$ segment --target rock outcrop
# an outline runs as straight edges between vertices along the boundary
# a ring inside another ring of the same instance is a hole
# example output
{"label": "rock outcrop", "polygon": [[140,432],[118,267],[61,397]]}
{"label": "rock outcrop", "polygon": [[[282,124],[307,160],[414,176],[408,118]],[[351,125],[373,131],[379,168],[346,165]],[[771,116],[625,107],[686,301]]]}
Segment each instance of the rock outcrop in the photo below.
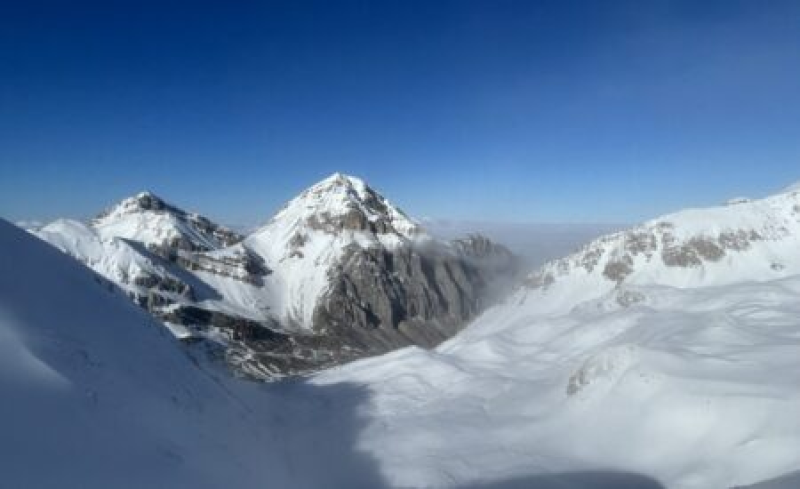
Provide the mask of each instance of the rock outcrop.
{"label": "rock outcrop", "polygon": [[340,261],[329,272],[330,287],[320,299],[314,313],[313,327],[318,333],[342,335],[368,351],[382,351],[410,344],[432,346],[450,336],[481,308],[481,294],[485,281],[478,268],[452,250],[434,248],[418,249],[413,246],[403,246],[391,250],[350,246],[345,251]]}

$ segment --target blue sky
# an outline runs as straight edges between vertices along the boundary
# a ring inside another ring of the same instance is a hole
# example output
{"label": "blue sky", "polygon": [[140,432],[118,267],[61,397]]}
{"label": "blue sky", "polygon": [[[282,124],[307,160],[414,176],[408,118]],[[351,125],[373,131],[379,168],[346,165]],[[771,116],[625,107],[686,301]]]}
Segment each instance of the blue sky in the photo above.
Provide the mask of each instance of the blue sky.
{"label": "blue sky", "polygon": [[686,206],[712,204],[737,195],[761,196],[800,179],[800,2],[787,1],[432,1],[191,1],[42,2],[34,1],[0,3],[0,215],[10,219],[88,216],[126,195],[148,188],[176,203],[230,223],[262,222],[297,191],[336,171],[359,175],[415,216],[514,221],[585,222],[631,222]]}

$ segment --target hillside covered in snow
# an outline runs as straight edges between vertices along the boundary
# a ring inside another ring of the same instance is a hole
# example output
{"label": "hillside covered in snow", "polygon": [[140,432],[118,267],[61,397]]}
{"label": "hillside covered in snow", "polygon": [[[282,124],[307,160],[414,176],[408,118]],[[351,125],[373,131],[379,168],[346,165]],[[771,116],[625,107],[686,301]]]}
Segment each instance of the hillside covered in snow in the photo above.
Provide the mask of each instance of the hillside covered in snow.
{"label": "hillside covered in snow", "polygon": [[279,459],[270,460],[270,437],[249,408],[195,364],[170,335],[146,313],[132,304],[116,286],[6,221],[0,221],[0,367],[0,430],[3,434],[0,444],[3,487],[60,487],[104,488],[113,487],[219,487],[233,480],[253,488],[282,471]]}
{"label": "hillside covered in snow", "polygon": [[[631,229],[601,237],[589,243],[576,253],[550,262],[527,279],[527,286],[521,292],[527,303],[540,303],[542,311],[565,312],[579,302],[615,291],[622,293],[628,285],[661,285],[682,288],[732,284],[747,281],[766,281],[793,276],[800,272],[800,190],[791,187],[781,193],[759,200],[737,199],[719,207],[686,210],[656,218]],[[636,300],[631,295],[623,300]]]}
{"label": "hillside covered in snow", "polygon": [[380,459],[390,482],[400,487],[655,487],[682,489],[727,488],[748,486],[794,488],[800,479],[800,327],[800,191],[792,189],[772,197],[715,208],[685,211],[658,218],[631,230],[599,238],[574,255],[547,264],[501,304],[485,312],[458,335],[432,351],[411,348],[322,373],[314,381],[326,386],[345,381],[368,386],[372,394],[365,411],[372,421],[365,430],[360,445]]}

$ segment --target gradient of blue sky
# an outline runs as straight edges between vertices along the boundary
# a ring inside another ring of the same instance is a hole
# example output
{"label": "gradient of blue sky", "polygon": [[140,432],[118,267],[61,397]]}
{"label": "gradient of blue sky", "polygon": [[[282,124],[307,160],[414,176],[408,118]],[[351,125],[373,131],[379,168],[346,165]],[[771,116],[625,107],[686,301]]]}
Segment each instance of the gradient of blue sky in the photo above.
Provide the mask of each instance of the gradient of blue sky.
{"label": "gradient of blue sky", "polygon": [[336,170],[361,176],[414,215],[516,221],[634,221],[685,206],[712,204],[736,195],[763,195],[800,179],[800,2],[788,1],[351,1],[126,1],[33,1],[0,3],[0,215],[12,219],[87,216],[127,194],[148,188],[183,206],[231,223],[262,222],[299,190]]}

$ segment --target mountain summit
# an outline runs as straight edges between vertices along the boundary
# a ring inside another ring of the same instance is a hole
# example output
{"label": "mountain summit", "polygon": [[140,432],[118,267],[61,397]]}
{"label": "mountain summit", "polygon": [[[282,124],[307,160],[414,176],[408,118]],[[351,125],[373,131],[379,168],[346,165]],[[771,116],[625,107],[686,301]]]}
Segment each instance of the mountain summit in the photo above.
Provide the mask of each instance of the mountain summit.
{"label": "mountain summit", "polygon": [[359,178],[336,173],[303,191],[300,195],[293,199],[275,216],[270,224],[282,221],[290,225],[304,225],[333,234],[342,231],[366,231],[376,234],[392,234],[409,239],[421,232],[420,227],[401,211]]}
{"label": "mountain summit", "polygon": [[102,238],[122,238],[140,242],[148,246],[159,248],[173,248],[191,251],[207,251],[229,246],[241,240],[242,236],[196,213],[190,213],[168,203],[151,192],[142,192],[131,197],[124,199],[100,214],[91,222],[92,226]]}

